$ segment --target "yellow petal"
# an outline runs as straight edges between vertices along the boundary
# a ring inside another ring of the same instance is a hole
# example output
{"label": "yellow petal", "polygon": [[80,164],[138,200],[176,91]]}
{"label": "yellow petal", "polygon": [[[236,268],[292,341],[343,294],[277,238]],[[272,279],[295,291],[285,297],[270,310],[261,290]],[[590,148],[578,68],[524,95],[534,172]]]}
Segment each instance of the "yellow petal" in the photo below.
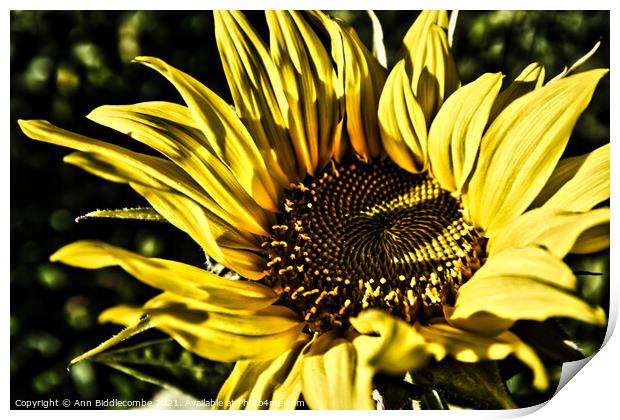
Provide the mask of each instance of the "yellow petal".
{"label": "yellow petal", "polygon": [[596,205],[610,197],[610,145],[609,143],[587,154],[561,160],[551,175],[547,183],[532,204],[532,207],[539,207],[552,208],[569,211],[583,211],[590,210]]}
{"label": "yellow petal", "polygon": [[284,91],[290,108],[288,123],[289,130],[299,162],[304,162],[307,173],[313,175],[326,164],[332,156],[336,139],[341,135],[340,126],[342,118],[340,114],[340,104],[336,89],[337,77],[330,58],[315,32],[298,11],[265,11],[270,32],[271,56],[280,73]]}
{"label": "yellow petal", "polygon": [[[63,158],[63,162],[76,166],[94,175],[102,178],[108,181],[126,184],[131,182],[142,185],[149,185],[161,189],[167,189],[167,187],[161,182],[152,177],[144,171],[136,170],[126,165],[121,164],[116,160],[96,153],[82,152],[73,152]],[[161,159],[162,164],[170,167],[170,173],[179,172],[175,165]],[[199,194],[199,187],[196,183],[194,190]]]}
{"label": "yellow petal", "polygon": [[[607,228],[608,233],[610,217],[609,208],[603,208],[581,213],[565,212],[553,209],[540,208],[526,212],[515,220],[498,231],[497,235],[489,240],[487,247],[487,251],[490,257],[506,249],[535,245],[542,246],[554,255],[563,259],[569,252],[575,252],[580,246],[588,232]],[[609,236],[607,233],[607,240],[602,242],[601,246],[606,247],[609,243]],[[601,236],[594,234],[594,238]],[[605,248],[597,248],[597,251]]]}
{"label": "yellow petal", "polygon": [[373,33],[372,52],[373,56],[377,59],[377,61],[382,67],[387,68],[387,55],[384,43],[384,37],[383,33],[382,24],[373,10],[367,10],[367,13],[371,21]]}
{"label": "yellow petal", "polygon": [[80,150],[81,152],[68,155],[65,160],[107,180],[151,187],[160,190],[171,190],[187,196],[219,217],[225,220],[230,220],[230,213],[225,211],[207,195],[193,179],[177,166],[168,161],[152,156],[137,153],[121,147],[77,134],[56,127],[45,121],[26,121],[21,120],[20,125],[25,134],[34,139]]}
{"label": "yellow petal", "polygon": [[346,103],[346,118],[348,135],[353,148],[362,158],[367,160],[380,157],[382,151],[381,144],[381,139],[377,117],[378,102],[386,79],[386,71],[375,59],[362,43],[354,29],[342,22],[338,22],[342,34],[344,57],[344,87]]}
{"label": "yellow petal", "polygon": [[[165,186],[172,189],[176,189],[189,196],[199,196],[195,189],[198,185],[190,177],[172,163],[159,158],[139,153],[108,143],[81,135],[62,129],[42,120],[18,120],[20,127],[27,136],[33,139],[71,148],[86,153],[90,156],[94,154],[99,155],[98,160],[105,163],[115,169],[107,171],[109,175],[103,175],[102,171],[94,172],[98,175],[115,182],[136,182],[155,187]],[[75,160],[81,162],[87,157],[83,154],[77,154]]]}
{"label": "yellow petal", "polygon": [[337,66],[339,78],[343,84],[344,95],[346,102],[346,118],[348,135],[352,146],[356,153],[366,160],[379,157],[382,151],[381,140],[377,118],[378,103],[386,77],[386,71],[377,60],[364,45],[353,28],[339,19],[332,20],[322,19],[330,36],[332,44],[332,55]]}
{"label": "yellow petal", "polygon": [[[263,259],[256,254],[245,252],[259,250],[256,237],[247,232],[236,229],[238,224],[233,216],[208,197],[198,190],[199,186],[191,186],[191,177],[187,183],[176,180],[177,172],[168,170],[170,182],[186,195],[170,191],[168,187],[145,173],[122,164],[116,159],[93,153],[75,152],[65,157],[63,161],[73,164],[94,174],[114,182],[128,183],[149,201],[165,219],[187,233],[213,258],[220,258],[223,264],[227,259],[238,272],[243,272],[245,277],[254,279],[262,277]],[[233,259],[238,259],[239,253],[246,255],[239,265],[234,265]],[[161,170],[165,170],[166,161],[160,161]],[[227,254],[225,259],[221,253]]]}
{"label": "yellow petal", "polygon": [[196,137],[197,133],[173,121],[151,116],[149,105],[137,104],[126,106],[107,106],[99,107],[89,114],[88,118],[99,123],[124,133],[159,151],[181,167],[202,186],[206,194],[210,196],[234,218],[238,219],[237,223],[258,234],[266,234],[262,226],[269,226],[269,217],[237,180],[235,176],[215,155],[199,142],[202,137]]}
{"label": "yellow petal", "polygon": [[545,74],[544,66],[539,63],[531,63],[522,71],[512,83],[497,96],[490,113],[489,121],[493,121],[501,111],[516,99],[531,91],[539,88],[543,85]]}
{"label": "yellow petal", "polygon": [[549,81],[548,83],[550,83],[560,79],[566,76],[586,63],[595,53],[601,45],[601,41],[600,40],[593,46],[594,47],[581,57],[569,67],[564,67],[564,70]]}
{"label": "yellow petal", "polygon": [[302,354],[302,368],[301,372],[303,396],[310,408],[322,410],[331,409],[357,409],[370,410],[374,408],[371,396],[373,370],[360,360],[352,343],[344,339],[338,338],[334,330],[321,335],[306,346]]}
{"label": "yellow petal", "polygon": [[481,142],[479,159],[468,186],[468,191],[463,200],[475,224],[485,230],[488,237],[492,237],[498,229],[515,219],[527,209],[546,183],[563,152],[571,132],[580,114],[586,107],[600,78],[608,71],[599,69],[582,73],[556,81],[525,95],[511,103],[491,124]]}
{"label": "yellow petal", "polygon": [[610,247],[610,227],[609,223],[602,223],[591,228],[583,232],[579,237],[571,250],[572,253],[581,254],[587,254],[601,251]]}
{"label": "yellow petal", "polygon": [[456,67],[448,42],[446,30],[448,26],[448,18],[447,11],[422,11],[404,38],[403,43],[406,49],[407,74],[411,82],[412,91],[422,107],[425,117],[428,126],[446,98],[457,89],[460,83]]}
{"label": "yellow petal", "polygon": [[452,10],[450,14],[450,16],[447,29],[448,33],[448,43],[451,48],[453,44],[454,33],[456,28],[456,27],[458,19],[459,10]]}
{"label": "yellow petal", "polygon": [[214,165],[224,170],[225,166],[229,167],[236,179],[243,187],[263,208],[275,211],[278,207],[280,187],[276,185],[255,143],[245,127],[228,104],[218,96],[195,79],[161,60],[153,57],[138,57],[134,60],[154,69],[164,76],[172,83],[182,96],[196,122],[203,132],[206,140],[213,151],[221,161]]}
{"label": "yellow petal", "polygon": [[230,223],[217,217],[198,205],[190,199],[178,194],[160,191],[136,185],[131,185],[135,190],[147,199],[152,206],[169,221],[180,229],[188,233],[203,249],[211,257],[249,279],[258,279],[264,277],[264,270],[266,262],[263,257],[252,251],[257,249],[256,239],[247,233],[237,229]]}
{"label": "yellow petal", "polygon": [[[244,186],[240,185],[232,174],[226,177],[217,176],[212,173],[218,171],[229,172],[228,168],[222,165],[217,165],[218,160],[210,150],[202,132],[193,127],[176,122],[173,118],[180,119],[185,109],[184,122],[192,124],[191,117],[188,109],[179,105],[158,102],[130,105],[109,105],[100,107],[91,112],[88,116],[91,120],[124,133],[160,152],[185,170],[211,196],[224,208],[234,208],[234,202],[227,197],[234,196],[246,197],[247,193],[252,194],[252,188],[243,191]],[[250,200],[246,200],[243,204],[251,208],[257,205]],[[162,112],[171,116],[161,116]]]}
{"label": "yellow petal", "polygon": [[405,63],[402,59],[394,67],[389,75],[379,102],[378,115],[383,147],[392,160],[402,168],[413,173],[423,172],[427,167],[427,127],[423,111],[413,94],[405,69]]}
{"label": "yellow petal", "polygon": [[[491,335],[504,330],[509,321],[526,320],[542,321],[551,317],[567,317],[598,325],[605,325],[606,319],[604,311],[599,307],[592,307],[570,292],[574,290],[576,281],[569,267],[558,258],[540,248],[528,247],[516,249],[507,249],[490,258],[458,292],[454,310],[449,319],[451,323],[481,333]],[[497,330],[491,329],[492,321],[497,321]],[[479,322],[481,318],[486,318],[484,322]],[[478,314],[478,318],[471,317]]]}
{"label": "yellow petal", "polygon": [[430,26],[435,24],[447,30],[449,23],[449,19],[447,11],[441,10],[422,10],[406,34],[403,40],[403,44],[408,51],[404,52],[410,52],[426,38],[425,32],[428,32]]}
{"label": "yellow petal", "polygon": [[432,173],[443,188],[449,191],[461,191],[473,167],[477,157],[480,140],[487,123],[490,110],[501,86],[502,77],[501,73],[492,74],[487,73],[470,83],[462,87],[449,97],[433,121],[430,130],[428,140],[428,152]]}
{"label": "yellow petal", "polygon": [[81,168],[86,171],[110,181],[129,184],[133,186],[142,186],[160,191],[174,191],[195,201],[208,208],[218,211],[220,215],[226,217],[226,213],[209,197],[201,189],[195,182],[175,165],[168,161],[154,157],[144,155],[147,164],[130,166],[117,156],[90,152],[74,152],[64,157],[63,161]]}
{"label": "yellow petal", "polygon": [[[146,199],[157,211],[178,228],[188,233],[205,251],[211,257],[221,262],[225,259],[223,247],[232,247],[256,251],[260,250],[256,237],[235,227],[233,218],[227,221],[217,216],[191,199],[180,194],[131,184],[133,188]],[[213,205],[212,210],[221,211]],[[264,265],[260,264],[257,269],[262,269]]]}
{"label": "yellow petal", "polygon": [[265,275],[266,260],[264,256],[250,250],[244,249],[238,249],[222,246],[221,249],[224,255],[224,259],[220,263],[241,275],[243,277],[250,280],[257,280],[262,279]]}
{"label": "yellow petal", "polygon": [[305,174],[305,166],[298,162],[289,136],[286,118],[290,111],[278,70],[272,60],[263,41],[240,11],[214,11],[216,39],[221,59],[236,108],[242,120],[252,135],[262,154],[269,169],[282,187],[287,188],[291,182],[299,181]]}
{"label": "yellow petal", "polygon": [[375,370],[392,374],[401,374],[413,369],[419,368],[426,364],[431,354],[441,354],[442,349],[436,347],[433,343],[429,343],[407,323],[380,310],[365,310],[356,317],[350,319],[352,325],[361,335],[353,339],[353,343],[361,359]]}
{"label": "yellow petal", "polygon": [[150,318],[145,315],[144,307],[136,305],[116,305],[118,306],[111,307],[101,312],[97,319],[99,323],[112,323],[129,326],[138,323],[141,319],[145,321],[149,320],[149,325],[153,326],[150,322]]}
{"label": "yellow petal", "polygon": [[[227,301],[222,305],[225,310],[219,312],[217,308],[213,309],[214,304],[218,299],[212,296],[208,299],[197,300],[192,297],[181,296],[171,292],[164,292],[147,302],[143,307],[149,313],[153,313],[153,319],[158,319],[156,310],[165,309],[168,315],[178,308],[182,314],[190,315],[194,312],[205,312],[205,325],[211,328],[234,334],[252,336],[260,336],[287,331],[293,328],[301,327],[300,316],[287,307],[276,305],[272,305],[258,309],[252,308],[252,311],[236,312],[226,310]],[[238,299],[233,289],[231,300]],[[220,293],[219,299],[225,300],[225,296]],[[244,282],[230,280],[228,282]]]}
{"label": "yellow petal", "polygon": [[[194,118],[189,108],[183,105],[171,102],[163,101],[151,101],[128,105],[109,105],[98,107],[86,117],[92,120],[98,122],[94,117],[98,112],[103,111],[109,112],[113,111],[143,114],[141,116],[144,121],[151,124],[153,127],[157,127],[157,122],[162,121],[166,123],[176,125],[180,129],[194,137],[201,145],[206,146],[206,141],[198,123]],[[105,118],[105,112],[98,115],[102,118]],[[128,119],[131,116],[127,115]],[[120,117],[120,115],[115,116]]]}
{"label": "yellow petal", "polygon": [[442,322],[438,323],[432,323],[426,326],[416,323],[415,330],[428,341],[444,348],[446,354],[461,362],[470,363],[489,360],[502,360],[511,355],[515,356],[533,370],[533,385],[540,390],[546,390],[548,383],[544,366],[534,351],[511,332],[506,331],[495,337],[484,337],[464,331],[446,324]]}
{"label": "yellow petal", "polygon": [[[153,309],[146,309],[154,325],[174,339],[186,349],[202,357],[216,361],[227,362],[242,360],[267,360],[275,358],[291,347],[297,339],[304,323],[295,318],[296,314],[284,307],[269,307],[252,314],[227,316],[222,313],[215,313],[202,310],[204,306],[198,301],[185,300],[181,303],[177,303],[175,298],[171,296],[168,303]],[[284,329],[292,324],[292,328]]]}
{"label": "yellow petal", "polygon": [[88,269],[96,269],[112,266],[119,266],[139,280],[158,289],[172,292],[178,295],[204,301],[223,310],[235,310],[248,311],[262,309],[272,304],[278,298],[272,289],[257,283],[239,280],[229,280],[210,273],[205,270],[175,261],[145,257],[98,241],[78,241],[63,247],[49,258],[53,261],[58,261],[70,265]]}
{"label": "yellow petal", "polygon": [[292,347],[273,360],[263,361],[239,361],[218,393],[217,400],[221,402],[221,406],[217,405],[213,408],[228,409],[261,409],[288,410],[295,409],[301,392],[301,380],[300,376],[301,360],[300,353],[310,338],[302,334]]}
{"label": "yellow petal", "polygon": [[[127,307],[113,308],[103,312],[99,318],[99,322],[131,323],[141,318],[149,320],[151,326],[158,328],[176,341],[187,350],[207,359],[223,362],[229,362],[241,360],[266,360],[275,358],[293,345],[299,335],[302,324],[296,325],[292,317],[296,315],[285,312],[287,308],[277,307],[269,307],[250,314],[236,314],[227,318],[222,314],[204,310],[208,306],[201,302],[176,296],[169,293],[165,293],[149,301],[144,308],[131,308]],[[281,330],[288,325],[295,325],[292,329]],[[281,320],[278,315],[284,315]]]}

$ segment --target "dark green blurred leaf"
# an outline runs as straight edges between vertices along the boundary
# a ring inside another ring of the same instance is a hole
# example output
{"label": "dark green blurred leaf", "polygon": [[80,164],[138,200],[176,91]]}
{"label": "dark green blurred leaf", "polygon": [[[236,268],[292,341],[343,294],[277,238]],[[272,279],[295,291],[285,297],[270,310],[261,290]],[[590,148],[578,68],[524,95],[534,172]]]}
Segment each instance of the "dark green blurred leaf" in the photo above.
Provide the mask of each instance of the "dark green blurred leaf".
{"label": "dark green blurred leaf", "polygon": [[26,345],[31,349],[38,351],[42,355],[46,357],[51,357],[58,353],[62,345],[61,341],[55,336],[46,332],[40,332],[34,332],[29,335],[26,340]]}
{"label": "dark green blurred leaf", "polygon": [[54,265],[48,264],[41,264],[37,269],[38,278],[41,284],[47,288],[52,289],[60,289],[64,287],[68,284],[68,280],[65,271],[60,267]]}
{"label": "dark green blurred leaf", "polygon": [[[441,362],[433,364],[412,374],[413,379],[416,384],[439,390],[450,400],[455,398],[458,405],[462,404],[463,400],[476,408],[497,409],[516,408],[502,380],[496,362],[472,363],[463,363],[451,359],[447,359]],[[425,404],[438,404],[435,394],[427,392],[421,401]]]}
{"label": "dark green blurred leaf", "polygon": [[92,364],[86,363],[82,363],[73,367],[70,373],[72,379],[81,397],[86,400],[96,399],[97,389],[98,388],[94,369]]}
{"label": "dark green blurred leaf", "polygon": [[166,388],[175,388],[187,394],[200,399],[214,397],[232,369],[232,364],[216,363],[199,357],[183,349],[171,339],[159,339],[120,349],[100,354],[92,358],[92,360],[109,366],[141,380]]}
{"label": "dark green blurred leaf", "polygon": [[53,369],[49,369],[38,374],[33,378],[32,382],[34,390],[39,394],[43,394],[51,391],[57,387],[61,381],[59,373]]}

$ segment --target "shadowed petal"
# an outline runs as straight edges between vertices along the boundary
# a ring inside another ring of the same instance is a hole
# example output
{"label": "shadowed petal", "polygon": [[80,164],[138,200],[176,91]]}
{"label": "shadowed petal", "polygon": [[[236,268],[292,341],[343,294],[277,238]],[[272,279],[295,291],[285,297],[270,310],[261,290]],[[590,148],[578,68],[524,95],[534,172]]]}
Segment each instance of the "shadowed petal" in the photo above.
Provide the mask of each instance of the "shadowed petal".
{"label": "shadowed petal", "polygon": [[592,307],[571,293],[575,288],[576,280],[569,267],[556,257],[540,248],[529,247],[525,248],[507,249],[490,258],[458,292],[453,313],[449,317],[450,323],[482,334],[493,335],[510,327],[511,323],[518,320],[531,320],[542,321],[551,317],[567,317],[598,325],[605,325],[606,319],[604,311],[599,307]]}
{"label": "shadowed petal", "polygon": [[363,360],[376,371],[385,372],[391,374],[402,374],[413,369],[419,368],[425,365],[429,358],[435,355],[442,357],[443,349],[435,344],[427,342],[412,326],[400,319],[390,315],[383,311],[371,309],[362,312],[356,317],[350,320],[352,325],[361,335],[353,339],[353,343],[358,353]]}
{"label": "shadowed petal", "polygon": [[501,73],[492,74],[487,73],[470,83],[460,88],[448,98],[435,118],[431,126],[428,139],[428,152],[432,173],[443,188],[449,191],[461,191],[475,163],[481,138],[488,121],[489,113],[501,86],[502,77]]}
{"label": "shadowed petal", "polygon": [[522,247],[536,245],[544,247],[551,253],[560,258],[564,258],[569,252],[575,252],[579,249],[587,234],[590,238],[596,237],[595,231],[602,229],[601,233],[607,230],[606,240],[603,236],[598,240],[599,245],[594,252],[604,249],[609,245],[609,232],[610,212],[609,208],[602,208],[582,213],[568,212],[544,208],[539,208],[527,212],[520,216],[516,220],[499,230],[496,236],[490,239],[487,246],[487,251],[490,257],[508,248]]}
{"label": "shadowed petal", "polygon": [[220,166],[227,165],[236,177],[235,183],[240,183],[248,194],[255,198],[262,207],[273,211],[277,210],[280,191],[280,187],[275,184],[257,147],[247,130],[230,106],[218,96],[195,79],[183,72],[154,57],[138,57],[133,60],[156,70],[170,81],[183,97],[193,117],[204,134],[206,140],[221,162]]}
{"label": "shadowed petal", "polygon": [[146,303],[143,308],[116,307],[105,311],[99,317],[99,322],[112,322],[131,325],[143,316],[147,315],[151,325],[163,331],[186,349],[202,357],[212,360],[224,362],[243,360],[268,360],[278,356],[287,350],[295,343],[303,325],[291,311],[283,307],[270,306],[250,314],[240,314],[228,315],[224,313],[211,312],[205,303],[180,297],[169,293],[164,293]]}
{"label": "shadowed petal", "polygon": [[214,216],[187,197],[169,192],[164,192],[135,185],[131,185],[135,190],[146,198],[152,206],[178,228],[188,233],[203,249],[209,256],[245,277],[254,280],[264,277],[265,259],[254,251],[258,251],[258,246],[256,238],[246,232],[240,231],[230,223]]}
{"label": "shadowed petal", "polygon": [[147,258],[135,253],[97,241],[89,241],[83,240],[64,246],[50,257],[51,261],[58,261],[70,265],[88,269],[96,269],[112,266],[119,266],[139,280],[153,287],[179,295],[207,302],[225,309],[246,311],[265,308],[275,302],[277,296],[271,288],[254,282],[230,280],[218,276],[200,268],[174,261],[154,258]]}
{"label": "shadowed petal", "polygon": [[[213,408],[220,409],[272,409],[276,410],[295,409],[301,392],[301,384],[300,371],[302,362],[300,354],[309,339],[306,335],[300,335],[298,341],[289,349],[273,360],[265,361],[239,361],[218,393],[217,400],[224,402],[222,407],[217,405]],[[270,404],[260,404],[266,401]]]}
{"label": "shadowed petal", "polygon": [[532,63],[526,67],[508,87],[500,92],[494,103],[489,116],[489,121],[493,121],[501,111],[507,107],[511,103],[518,98],[531,91],[542,87],[544,81],[545,73],[544,66],[539,63]]}
{"label": "shadowed petal", "polygon": [[360,360],[354,345],[348,340],[337,337],[334,330],[321,335],[306,346],[302,354],[302,393],[311,409],[359,409],[370,410],[375,408],[371,398],[372,369]]}
{"label": "shadowed petal", "polygon": [[342,83],[346,105],[346,113],[347,129],[349,140],[355,152],[365,160],[379,157],[382,151],[377,114],[379,100],[386,78],[386,71],[361,41],[353,28],[346,23],[339,19],[332,19],[318,11],[313,13],[326,29],[330,36],[332,44],[332,56],[336,64],[339,82]]}
{"label": "shadowed petal", "polygon": [[609,143],[587,154],[561,160],[549,178],[547,183],[532,204],[532,207],[542,207],[570,211],[585,211],[606,200],[610,197],[610,145]]}
{"label": "shadowed petal", "polygon": [[280,75],[263,41],[240,11],[214,11],[215,30],[217,43],[226,76],[236,108],[242,120],[252,135],[270,171],[283,188],[288,188],[289,184],[303,178],[305,174],[305,162],[298,162],[288,131],[288,123],[289,107]]}
{"label": "shadowed petal", "polygon": [[494,337],[485,337],[455,328],[442,322],[432,323],[426,326],[419,324],[415,325],[415,330],[428,341],[444,348],[446,354],[461,362],[470,363],[489,360],[502,360],[511,355],[515,356],[529,367],[533,373],[533,385],[540,390],[544,390],[549,386],[544,366],[534,351],[511,332],[506,331]]}
{"label": "shadowed petal", "polygon": [[335,143],[340,136],[342,119],[339,92],[337,88],[337,76],[328,54],[317,35],[299,11],[265,11],[270,32],[270,48],[273,61],[280,74],[285,95],[288,101],[289,113],[286,117],[298,161],[305,166],[306,173],[313,175],[325,166],[332,157]]}
{"label": "shadowed petal", "polygon": [[403,42],[405,50],[406,69],[413,93],[421,106],[428,126],[443,103],[459,86],[460,82],[447,37],[448,16],[447,11],[433,10],[431,11],[422,11],[405,36]]}
{"label": "shadowed petal", "polygon": [[402,168],[413,173],[420,173],[428,168],[427,150],[427,126],[422,108],[414,96],[405,69],[405,63],[402,59],[395,66],[388,76],[379,104],[378,117],[383,146],[390,158]]}

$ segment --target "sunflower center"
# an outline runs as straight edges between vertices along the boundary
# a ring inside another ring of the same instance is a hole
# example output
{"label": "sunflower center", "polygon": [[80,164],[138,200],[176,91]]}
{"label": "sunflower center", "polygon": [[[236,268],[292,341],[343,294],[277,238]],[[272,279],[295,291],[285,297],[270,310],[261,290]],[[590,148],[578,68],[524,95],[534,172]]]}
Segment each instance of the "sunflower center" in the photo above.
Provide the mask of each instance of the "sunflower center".
{"label": "sunflower center", "polygon": [[263,244],[269,255],[269,274],[263,281],[281,293],[280,303],[288,306],[304,316],[310,331],[319,332],[348,325],[348,318],[369,307],[380,308],[409,322],[440,315],[443,303],[452,303],[459,287],[480,265],[482,242],[475,229],[464,220],[460,203],[430,177],[406,172],[387,159],[381,162],[369,163],[357,162],[343,167],[333,166],[305,184],[299,184],[286,193],[285,207],[278,224],[273,227],[273,236]]}

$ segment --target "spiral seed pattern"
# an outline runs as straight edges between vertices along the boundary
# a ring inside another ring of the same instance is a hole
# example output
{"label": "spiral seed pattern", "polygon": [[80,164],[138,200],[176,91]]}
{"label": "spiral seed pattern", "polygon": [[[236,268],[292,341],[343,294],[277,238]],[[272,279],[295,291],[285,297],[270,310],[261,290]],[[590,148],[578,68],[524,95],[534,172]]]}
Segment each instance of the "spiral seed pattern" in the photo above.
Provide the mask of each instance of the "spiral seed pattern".
{"label": "spiral seed pattern", "polygon": [[280,303],[288,306],[304,316],[310,331],[320,332],[348,325],[348,318],[367,308],[377,307],[411,322],[440,314],[443,303],[452,303],[459,287],[478,268],[483,257],[483,243],[476,230],[463,219],[461,203],[426,175],[406,172],[390,161],[372,163],[356,162],[346,166],[334,165],[315,178],[294,186],[287,194],[284,211],[278,225],[273,226],[273,238],[267,238],[263,244],[269,255],[268,274],[263,281],[281,293]]}

